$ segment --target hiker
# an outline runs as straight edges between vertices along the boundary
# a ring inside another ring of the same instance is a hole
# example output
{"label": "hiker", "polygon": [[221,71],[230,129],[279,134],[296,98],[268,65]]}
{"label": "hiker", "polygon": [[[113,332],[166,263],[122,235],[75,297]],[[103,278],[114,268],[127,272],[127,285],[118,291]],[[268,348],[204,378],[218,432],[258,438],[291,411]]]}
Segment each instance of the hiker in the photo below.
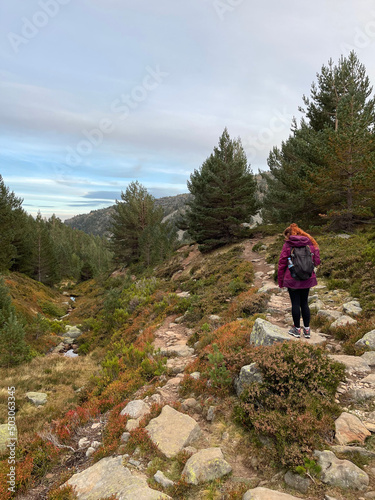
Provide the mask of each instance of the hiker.
{"label": "hiker", "polygon": [[[284,230],[285,241],[280,256],[278,266],[278,283],[280,288],[287,287],[292,305],[292,315],[294,324],[288,333],[300,339],[301,333],[300,317],[302,312],[303,324],[303,333],[305,338],[310,338],[310,311],[308,303],[308,297],[310,288],[317,285],[317,281],[313,267],[320,265],[320,256],[319,247],[315,239],[307,233],[302,230],[294,222]],[[298,255],[308,252],[311,262],[306,257],[305,262],[311,266],[311,270],[306,273],[300,272],[300,277],[296,276],[295,267],[293,265],[293,254],[297,247],[304,250],[297,250]]]}

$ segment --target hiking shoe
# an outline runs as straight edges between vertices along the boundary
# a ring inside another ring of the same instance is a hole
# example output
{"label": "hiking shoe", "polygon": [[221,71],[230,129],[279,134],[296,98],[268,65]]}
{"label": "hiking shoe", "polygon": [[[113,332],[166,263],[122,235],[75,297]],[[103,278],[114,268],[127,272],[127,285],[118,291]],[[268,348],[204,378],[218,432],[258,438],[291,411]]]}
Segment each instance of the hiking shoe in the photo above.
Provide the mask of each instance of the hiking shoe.
{"label": "hiking shoe", "polygon": [[310,327],[304,328],[306,327],[303,327],[303,331],[304,337],[308,339],[309,337],[310,339]]}
{"label": "hiking shoe", "polygon": [[294,326],[287,332],[291,335],[297,338],[300,338],[301,334],[301,329]]}

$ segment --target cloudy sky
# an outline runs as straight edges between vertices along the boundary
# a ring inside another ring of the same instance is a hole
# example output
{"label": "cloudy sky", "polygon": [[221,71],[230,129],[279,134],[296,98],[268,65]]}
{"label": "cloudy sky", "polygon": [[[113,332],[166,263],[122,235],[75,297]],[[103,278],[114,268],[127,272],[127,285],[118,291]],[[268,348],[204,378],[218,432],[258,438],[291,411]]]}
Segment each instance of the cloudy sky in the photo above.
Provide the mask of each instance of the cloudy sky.
{"label": "cloudy sky", "polygon": [[225,126],[232,137],[240,137],[254,172],[267,169],[266,159],[271,148],[288,137],[293,116],[299,116],[298,109],[321,68],[331,58],[336,62],[353,48],[365,65],[371,81],[375,85],[375,1],[365,0],[265,0],[261,2],[242,0],[3,0],[0,4],[0,172],[7,186],[24,199],[23,208],[35,215],[39,209],[46,218],[54,213],[63,219],[113,204],[131,181],[138,179],[156,198],[187,192],[186,180],[211,153]]}

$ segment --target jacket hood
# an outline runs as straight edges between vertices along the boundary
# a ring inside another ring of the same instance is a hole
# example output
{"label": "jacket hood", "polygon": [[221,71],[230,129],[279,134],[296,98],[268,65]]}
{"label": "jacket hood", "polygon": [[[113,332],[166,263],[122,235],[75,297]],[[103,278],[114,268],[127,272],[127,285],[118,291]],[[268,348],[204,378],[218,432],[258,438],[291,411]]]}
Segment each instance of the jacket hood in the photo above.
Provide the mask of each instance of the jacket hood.
{"label": "jacket hood", "polygon": [[287,241],[288,244],[293,247],[303,247],[311,244],[311,242],[309,238],[305,236],[299,235],[291,235]]}

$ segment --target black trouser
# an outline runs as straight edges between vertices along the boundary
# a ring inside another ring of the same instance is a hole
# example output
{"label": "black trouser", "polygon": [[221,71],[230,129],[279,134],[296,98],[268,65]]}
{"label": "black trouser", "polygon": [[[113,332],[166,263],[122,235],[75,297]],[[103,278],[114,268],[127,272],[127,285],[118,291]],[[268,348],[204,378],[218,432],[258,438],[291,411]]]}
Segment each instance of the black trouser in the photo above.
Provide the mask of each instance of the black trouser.
{"label": "black trouser", "polygon": [[295,327],[300,328],[300,318],[302,313],[303,322],[305,327],[309,327],[310,323],[310,311],[308,303],[309,288],[303,289],[296,289],[288,288],[289,293],[292,305],[292,314],[294,325]]}

